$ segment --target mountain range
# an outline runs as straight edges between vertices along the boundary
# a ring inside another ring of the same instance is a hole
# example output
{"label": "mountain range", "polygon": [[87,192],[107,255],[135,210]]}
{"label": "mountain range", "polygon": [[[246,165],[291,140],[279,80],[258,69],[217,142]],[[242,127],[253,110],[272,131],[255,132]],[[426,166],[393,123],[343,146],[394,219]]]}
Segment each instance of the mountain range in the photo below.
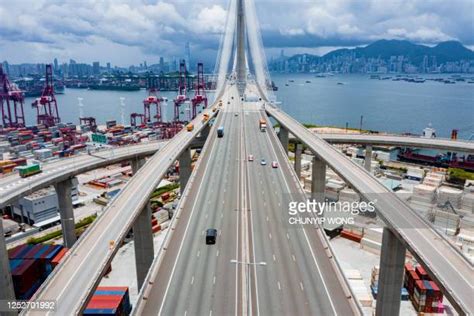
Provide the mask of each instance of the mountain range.
{"label": "mountain range", "polygon": [[[379,40],[364,47],[359,47],[351,49],[338,49],[330,52],[322,56],[310,55],[306,54],[307,58],[327,60],[340,56],[345,56],[354,53],[356,57],[379,58],[386,60],[393,56],[403,56],[408,57],[411,62],[417,64],[423,61],[424,56],[436,56],[437,62],[442,63],[453,61],[466,60],[474,60],[474,51],[467,48],[457,41],[448,41],[442,42],[433,47],[417,44],[404,40]],[[303,54],[299,54],[291,57],[290,59],[297,58]]]}

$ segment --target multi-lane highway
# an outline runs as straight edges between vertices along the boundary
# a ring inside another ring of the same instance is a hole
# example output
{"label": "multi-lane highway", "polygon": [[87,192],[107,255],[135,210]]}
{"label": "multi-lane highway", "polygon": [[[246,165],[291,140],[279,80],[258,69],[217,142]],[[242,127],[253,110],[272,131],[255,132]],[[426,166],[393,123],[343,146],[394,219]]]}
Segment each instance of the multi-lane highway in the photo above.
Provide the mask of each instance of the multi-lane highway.
{"label": "multi-lane highway", "polygon": [[79,174],[122,161],[152,155],[167,143],[163,141],[157,142],[152,142],[106,150],[94,153],[92,155],[82,154],[58,160],[54,162],[43,164],[41,173],[27,178],[22,178],[16,173],[0,178],[0,206],[4,206],[25,195],[27,195],[38,190]]}
{"label": "multi-lane highway", "polygon": [[375,206],[379,215],[389,227],[393,228],[396,233],[405,243],[408,248],[417,259],[438,282],[443,289],[446,295],[458,310],[466,313],[474,311],[474,303],[472,299],[474,280],[474,270],[472,265],[469,261],[404,202],[386,188],[364,169],[351,161],[321,138],[312,133],[298,122],[285,113],[271,106],[267,106],[265,111],[304,143],[368,201],[376,201]]}
{"label": "multi-lane highway", "polygon": [[[230,260],[239,258],[238,252],[241,200],[240,176],[239,171],[241,162],[238,154],[240,146],[239,119],[234,116],[233,106],[226,105],[217,118],[215,126],[224,126],[224,137],[218,138],[214,127],[197,166],[199,167],[188,184],[191,190],[186,190],[177,216],[179,221],[166,247],[163,260],[155,267],[159,269],[150,281],[160,286],[149,286],[146,290],[146,300],[141,300],[138,315],[155,315],[159,313],[166,315],[206,314],[229,315],[235,313],[237,293],[236,276],[238,266],[231,264]],[[217,243],[211,246],[205,244],[205,231],[210,228],[218,229]],[[232,89],[223,99],[225,103],[233,97],[237,99],[236,89]]]}
{"label": "multi-lane highway", "polygon": [[[258,119],[266,117],[255,102],[243,105],[236,95],[222,112],[217,122],[225,128],[224,138],[218,138],[213,133],[202,157],[193,184],[189,187],[180,207],[179,219],[180,223],[169,237],[169,241],[166,245],[166,256],[161,260],[156,260],[149,275],[149,285],[142,291],[135,315],[216,314],[220,315],[256,313],[265,315],[310,314],[332,314],[347,315],[357,313],[358,309],[345,286],[340,272],[328,256],[327,245],[319,230],[312,227],[290,227],[287,223],[289,201],[304,201],[304,195],[272,130],[267,133],[259,132]],[[205,245],[204,234],[209,227],[219,231],[216,245]],[[274,160],[280,164],[280,168],[272,168],[270,163]],[[248,155],[254,155],[255,161],[248,161]],[[261,165],[260,159],[267,159],[267,165]]]}
{"label": "multi-lane highway", "polygon": [[[53,272],[34,296],[33,300],[56,300],[57,304],[55,312],[56,315],[68,315],[78,313],[93,293],[93,289],[97,286],[106,268],[119,248],[121,242],[148,201],[151,194],[171,165],[207,124],[202,122],[203,115],[201,114],[193,121],[194,127],[193,132],[181,131],[157,153],[151,157],[135,176],[129,181],[122,191],[109,205],[99,218],[77,242],[64,260]],[[209,109],[204,111],[212,117],[216,114]],[[43,314],[42,312],[36,311],[31,314]]]}
{"label": "multi-lane highway", "polygon": [[[326,241],[319,230],[313,226],[291,225],[288,222],[289,203],[305,201],[305,196],[272,129],[260,133],[258,124],[259,118],[266,118],[265,114],[256,109],[249,109],[244,115],[246,151],[254,155],[256,159],[254,163],[249,163],[248,171],[250,190],[250,206],[252,222],[255,262],[264,261],[268,264],[263,268],[255,268],[259,312],[265,315],[286,315],[290,314],[305,315],[349,315],[357,313],[354,302],[347,299],[347,289],[343,288],[340,272],[328,256]],[[264,167],[258,162],[263,157],[269,163]],[[280,167],[272,169],[271,162],[276,161]]]}

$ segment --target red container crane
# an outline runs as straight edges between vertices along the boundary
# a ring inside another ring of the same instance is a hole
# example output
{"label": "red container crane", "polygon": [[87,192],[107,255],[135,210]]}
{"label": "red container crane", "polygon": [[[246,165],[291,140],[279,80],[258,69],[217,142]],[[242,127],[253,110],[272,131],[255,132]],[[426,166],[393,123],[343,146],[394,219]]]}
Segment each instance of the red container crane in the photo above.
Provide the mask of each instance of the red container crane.
{"label": "red container crane", "polygon": [[10,83],[6,74],[3,70],[2,64],[0,66],[0,101],[1,107],[2,121],[3,127],[12,128],[17,128],[25,126],[24,112],[23,108],[24,100],[24,95],[22,91],[14,84]]}
{"label": "red container crane", "polygon": [[32,107],[37,109],[37,124],[42,124],[48,127],[53,126],[60,122],[57,103],[54,92],[53,76],[52,69],[52,65],[48,64],[46,66],[45,85],[41,97],[36,99],[32,104]]}
{"label": "red container crane", "polygon": [[139,126],[141,126],[145,125],[146,119],[145,121],[145,116],[144,114],[136,113],[132,113],[130,117],[131,125],[131,126],[136,127],[137,125],[137,118],[141,119],[140,120],[140,122]]}
{"label": "red container crane", "polygon": [[178,94],[174,101],[174,115],[175,113],[174,119],[175,123],[181,122],[180,121],[179,116],[180,112],[180,108],[185,102],[189,100],[186,94],[186,85],[187,73],[185,61],[184,60],[180,62],[179,84],[178,89]]}
{"label": "red container crane", "polygon": [[198,63],[197,84],[196,82],[195,89],[195,94],[192,100],[192,116],[193,120],[196,117],[197,113],[197,107],[201,104],[203,104],[203,108],[207,108],[208,104],[208,101],[207,96],[205,91],[204,68],[203,63]]}
{"label": "red container crane", "polygon": [[154,122],[161,123],[162,121],[162,102],[165,102],[164,98],[160,97],[158,88],[157,79],[159,78],[153,77],[148,77],[148,97],[143,101],[144,107],[144,118],[145,122],[152,122],[151,109],[149,108],[153,105],[157,106],[156,107],[156,115],[153,116]]}

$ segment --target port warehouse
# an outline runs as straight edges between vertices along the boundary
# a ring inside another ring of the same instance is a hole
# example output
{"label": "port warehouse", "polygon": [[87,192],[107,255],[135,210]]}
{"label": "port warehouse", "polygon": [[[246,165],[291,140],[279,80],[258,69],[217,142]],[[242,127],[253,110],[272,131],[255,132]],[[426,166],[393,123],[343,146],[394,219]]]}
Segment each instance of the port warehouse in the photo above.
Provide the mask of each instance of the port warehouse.
{"label": "port warehouse", "polygon": [[[41,222],[46,221],[59,221],[59,213],[58,215],[59,208],[58,197],[56,191],[50,187],[35,192],[27,196],[20,198],[12,208],[14,217],[21,219],[22,222],[25,222],[31,225],[36,224],[37,227],[42,227]],[[77,178],[73,178],[73,186],[71,192],[71,196],[74,206],[78,201],[78,183]]]}

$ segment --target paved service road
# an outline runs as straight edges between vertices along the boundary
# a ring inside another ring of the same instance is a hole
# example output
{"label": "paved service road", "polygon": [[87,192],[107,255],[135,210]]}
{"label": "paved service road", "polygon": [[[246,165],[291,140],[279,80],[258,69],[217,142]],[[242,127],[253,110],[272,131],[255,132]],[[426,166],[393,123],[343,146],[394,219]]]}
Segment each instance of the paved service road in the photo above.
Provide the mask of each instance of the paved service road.
{"label": "paved service road", "polygon": [[410,251],[434,278],[443,289],[447,297],[458,311],[469,313],[474,312],[474,302],[472,298],[474,281],[474,270],[472,265],[469,261],[404,202],[372,176],[362,167],[354,163],[324,140],[312,133],[298,122],[285,113],[268,105],[266,109],[267,113],[273,117],[304,143],[368,201],[377,201],[375,205],[379,215],[389,227],[393,228],[396,234],[403,240]]}

